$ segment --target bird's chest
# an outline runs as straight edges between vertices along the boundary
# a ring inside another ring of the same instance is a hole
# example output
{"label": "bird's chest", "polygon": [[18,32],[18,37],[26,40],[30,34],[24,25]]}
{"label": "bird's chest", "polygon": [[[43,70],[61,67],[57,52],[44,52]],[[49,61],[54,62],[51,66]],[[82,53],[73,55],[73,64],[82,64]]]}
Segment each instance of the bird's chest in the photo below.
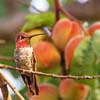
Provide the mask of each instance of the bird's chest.
{"label": "bird's chest", "polygon": [[15,61],[18,67],[28,70],[33,70],[34,63],[33,60],[33,48],[28,47],[26,48],[22,48],[16,49],[14,55]]}

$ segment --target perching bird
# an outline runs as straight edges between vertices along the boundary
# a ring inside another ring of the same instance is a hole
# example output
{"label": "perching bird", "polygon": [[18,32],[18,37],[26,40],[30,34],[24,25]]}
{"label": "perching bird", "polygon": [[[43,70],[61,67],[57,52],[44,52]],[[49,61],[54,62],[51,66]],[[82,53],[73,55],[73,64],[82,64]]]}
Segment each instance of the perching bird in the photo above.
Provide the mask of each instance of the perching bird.
{"label": "perching bird", "polygon": [[[36,60],[35,62],[34,52],[33,49],[30,44],[30,39],[35,36],[42,35],[43,35],[42,33],[40,34],[31,35],[31,36],[27,33],[21,32],[23,33],[19,33],[16,38],[16,48],[14,54],[14,59],[16,63],[17,67],[21,68],[22,69],[32,71],[36,71],[35,64]],[[38,95],[39,92],[36,80],[36,76],[34,74],[30,74],[22,72],[20,72],[23,79],[30,92],[34,95]]]}

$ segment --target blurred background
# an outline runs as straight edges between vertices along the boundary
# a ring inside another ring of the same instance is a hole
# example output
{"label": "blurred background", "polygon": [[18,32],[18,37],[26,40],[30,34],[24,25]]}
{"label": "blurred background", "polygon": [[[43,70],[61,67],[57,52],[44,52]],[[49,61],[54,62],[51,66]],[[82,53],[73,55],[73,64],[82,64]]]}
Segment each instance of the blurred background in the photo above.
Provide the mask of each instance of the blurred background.
{"label": "blurred background", "polygon": [[[32,13],[37,11],[33,10],[34,7],[31,6],[33,5],[39,9],[39,10],[43,11],[47,11],[48,9],[50,10],[54,10],[54,5],[53,0],[32,0],[32,3],[31,0],[0,0],[0,42],[4,37],[4,39],[9,40],[14,39],[15,35],[20,29],[23,24],[24,24],[25,20],[25,16],[29,13],[31,12]],[[63,2],[65,9],[66,9],[74,16],[80,19],[85,20],[91,21],[98,20],[100,19],[100,5],[99,7],[100,3],[100,0],[62,0],[60,1],[64,1]]]}
{"label": "blurred background", "polygon": [[[30,13],[38,13],[34,8],[34,7],[44,12],[49,10],[53,11],[54,9],[54,0],[19,0],[0,0],[0,63],[6,64],[10,65],[15,66],[15,64],[13,60],[13,54],[15,46],[15,39],[16,33],[18,33],[25,22],[25,16]],[[66,9],[75,17],[90,23],[94,21],[100,20],[100,0],[60,0],[63,2],[65,9]],[[26,91],[25,86],[22,80],[19,75],[19,73],[11,70],[3,70],[3,71],[8,78],[21,93],[25,96],[23,93]],[[10,90],[15,100],[14,93]],[[0,92],[0,100],[1,100],[2,96]],[[19,81],[20,79],[21,81],[21,82]]]}

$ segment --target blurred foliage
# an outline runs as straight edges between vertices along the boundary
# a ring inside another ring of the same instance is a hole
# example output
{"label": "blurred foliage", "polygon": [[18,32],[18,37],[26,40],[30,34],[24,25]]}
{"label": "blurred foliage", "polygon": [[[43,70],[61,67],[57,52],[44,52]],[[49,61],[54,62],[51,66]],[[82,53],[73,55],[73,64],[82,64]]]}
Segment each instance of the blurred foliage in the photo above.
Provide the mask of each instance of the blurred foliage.
{"label": "blurred foliage", "polygon": [[[21,30],[22,31],[26,32],[36,28],[38,27],[42,27],[45,26],[49,28],[52,28],[55,24],[55,14],[52,12],[45,12],[47,13],[33,14],[27,15],[26,18],[27,21],[23,26]],[[64,18],[65,16],[61,14],[61,16],[59,17]],[[49,16],[49,17],[48,18],[48,16]]]}
{"label": "blurred foliage", "polygon": [[[35,14],[33,14],[26,16],[27,21],[28,19],[27,24],[26,22],[22,29],[22,31],[28,31],[37,27],[41,27],[45,26],[52,27],[54,25],[55,21],[55,19],[54,21],[55,17],[54,13],[50,13],[49,11],[49,13]],[[48,16],[49,16],[49,17],[48,18]]]}
{"label": "blurred foliage", "polygon": [[[15,43],[13,42],[9,42],[7,43],[6,43],[2,45],[0,45],[0,54],[5,55],[3,56],[8,56],[13,57],[13,55],[15,47]],[[11,62],[12,63],[9,62],[6,64],[11,65],[15,65],[15,64]],[[5,61],[4,63],[6,63]],[[1,60],[1,62],[2,62],[2,61]]]}
{"label": "blurred foliage", "polygon": [[29,12],[29,5],[26,3],[22,3],[18,2],[17,5],[18,3],[18,8],[20,8],[20,10],[24,11]]}
{"label": "blurred foliage", "polygon": [[[0,0],[0,17],[3,18],[1,17],[6,17],[6,16],[8,13],[8,6],[6,2],[6,0]],[[25,4],[23,3],[17,2],[17,6],[19,10],[20,8],[20,10],[28,12],[28,9],[29,7],[26,2]]]}
{"label": "blurred foliage", "polygon": [[[0,45],[0,55],[11,57],[13,58],[14,51],[15,47],[15,43],[13,42],[9,42],[7,43],[6,43],[2,45]],[[14,62],[15,61],[8,61],[0,60],[0,63],[9,65],[14,66],[16,66]],[[18,72],[11,70],[9,71],[16,77],[18,77]]]}
{"label": "blurred foliage", "polygon": [[[61,80],[62,79],[57,79],[50,77],[38,76],[39,80],[39,83],[49,83],[53,84],[57,86],[59,86],[59,84]],[[56,67],[55,65],[53,69],[43,70],[40,71],[42,72],[52,74],[58,74],[58,76],[61,72],[61,65],[56,65]]]}
{"label": "blurred foliage", "polygon": [[75,1],[78,1],[76,0],[62,0],[63,5],[64,4],[68,4],[71,3]]}
{"label": "blurred foliage", "polygon": [[5,0],[0,0],[0,17],[6,16],[5,15],[7,12],[7,8],[5,2]]}
{"label": "blurred foliage", "polygon": [[[4,17],[7,13],[8,8],[7,7],[6,0],[0,0],[0,17]],[[28,10],[29,6],[26,4],[28,3],[22,3],[18,2],[17,5],[20,10],[28,12],[29,8]],[[63,4],[70,3],[74,2],[72,1],[77,1],[75,0],[62,0]],[[54,0],[48,0],[49,3],[51,7],[53,6],[54,6]],[[52,6],[51,6],[51,5],[52,5]]]}
{"label": "blurred foliage", "polygon": [[[65,4],[66,3],[71,3],[77,0],[60,0],[61,2]],[[50,5],[54,5],[54,0],[48,0],[48,1]]]}

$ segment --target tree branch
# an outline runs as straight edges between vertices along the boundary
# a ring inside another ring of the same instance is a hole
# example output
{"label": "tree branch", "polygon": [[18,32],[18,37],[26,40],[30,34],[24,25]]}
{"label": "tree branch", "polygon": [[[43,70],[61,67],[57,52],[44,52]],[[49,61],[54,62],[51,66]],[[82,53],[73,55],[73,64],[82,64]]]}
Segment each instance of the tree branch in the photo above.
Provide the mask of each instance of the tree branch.
{"label": "tree branch", "polygon": [[88,33],[84,28],[82,25],[83,22],[79,20],[68,12],[67,9],[66,10],[62,4],[61,4],[60,0],[55,0],[55,5],[56,11],[55,9],[56,13],[55,11],[56,15],[56,21],[59,20],[59,16],[60,18],[59,13],[60,11],[67,17],[72,20],[76,21],[79,25],[82,30],[85,34],[89,34]]}
{"label": "tree branch", "polygon": [[[12,100],[12,98],[8,90],[7,85],[6,83],[5,85],[5,82],[1,74],[0,75],[0,86],[3,97],[3,100]],[[0,69],[0,71],[1,71],[1,70]]]}
{"label": "tree branch", "polygon": [[55,0],[55,11],[56,19],[56,23],[58,21],[60,17],[60,13],[58,12],[60,12],[59,1],[60,0]]}
{"label": "tree branch", "polygon": [[15,68],[15,67],[2,64],[0,64],[0,68],[11,69],[11,70],[15,70],[26,73],[31,74],[35,74],[41,76],[50,77],[55,78],[68,79],[78,79],[76,80],[81,79],[93,79],[100,78],[100,75],[91,76],[87,75],[89,76],[86,75],[82,76],[68,75],[65,76],[63,75],[49,74],[41,72],[32,71],[26,70],[19,68]]}
{"label": "tree branch", "polygon": [[80,3],[76,1],[72,3],[68,4],[65,4],[64,6],[67,11],[72,15],[79,19],[84,20],[93,21],[100,20],[100,0],[88,0],[88,2],[84,3]]}
{"label": "tree branch", "polygon": [[82,23],[82,22],[73,16],[66,10],[65,9],[61,3],[59,2],[61,1],[58,1],[58,5],[61,12],[70,19],[73,20],[77,21],[78,23]]}
{"label": "tree branch", "polygon": [[[2,78],[10,87],[14,92],[18,98],[20,100],[25,100],[16,89],[13,85],[7,78],[6,76],[5,78],[5,76],[1,71],[0,69],[0,75]],[[6,100],[8,100],[7,98]],[[11,100],[10,98],[9,100]]]}

